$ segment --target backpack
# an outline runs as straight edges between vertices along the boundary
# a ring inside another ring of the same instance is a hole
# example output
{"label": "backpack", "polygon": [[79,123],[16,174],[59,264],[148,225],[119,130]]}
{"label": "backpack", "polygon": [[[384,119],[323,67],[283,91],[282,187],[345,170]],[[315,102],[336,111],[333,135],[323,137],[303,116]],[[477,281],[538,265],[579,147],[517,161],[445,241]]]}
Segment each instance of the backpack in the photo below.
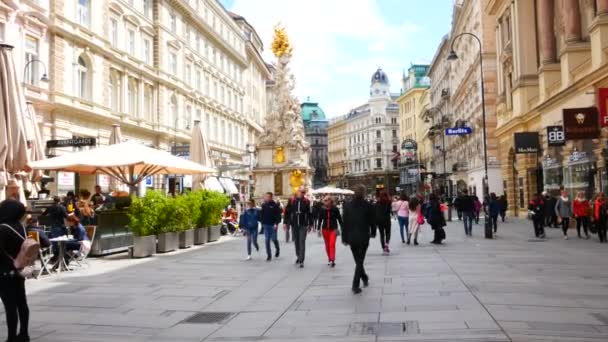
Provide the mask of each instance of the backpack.
{"label": "backpack", "polygon": [[9,258],[13,260],[13,265],[18,272],[25,278],[29,276],[33,273],[33,269],[31,266],[35,261],[39,255],[40,245],[37,241],[31,238],[27,237],[23,238],[14,228],[9,225],[5,224],[0,224],[0,226],[8,227],[19,237],[24,240],[18,253],[17,257],[13,259],[8,253],[4,252]]}

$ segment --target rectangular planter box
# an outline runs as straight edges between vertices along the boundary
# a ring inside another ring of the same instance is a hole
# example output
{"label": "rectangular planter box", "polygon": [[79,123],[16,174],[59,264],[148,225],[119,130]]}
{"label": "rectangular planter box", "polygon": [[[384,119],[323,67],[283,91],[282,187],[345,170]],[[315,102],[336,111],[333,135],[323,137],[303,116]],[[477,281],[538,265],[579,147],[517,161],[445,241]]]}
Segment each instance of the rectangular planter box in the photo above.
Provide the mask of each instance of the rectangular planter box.
{"label": "rectangular planter box", "polygon": [[194,244],[197,245],[205,244],[207,242],[208,238],[208,230],[207,226],[202,228],[198,228],[194,229]]}
{"label": "rectangular planter box", "polygon": [[141,258],[148,257],[156,253],[156,241],[157,237],[155,235],[143,236],[137,236],[133,235],[133,243],[132,258]]}
{"label": "rectangular planter box", "polygon": [[221,236],[221,225],[216,225],[214,226],[210,226],[208,229],[208,242],[218,241]]}
{"label": "rectangular planter box", "polygon": [[158,236],[157,253],[164,253],[176,250],[178,249],[178,232],[170,232],[168,233],[159,234]]}
{"label": "rectangular planter box", "polygon": [[179,232],[179,248],[189,248],[193,246],[194,242],[194,229],[190,229],[188,230]]}

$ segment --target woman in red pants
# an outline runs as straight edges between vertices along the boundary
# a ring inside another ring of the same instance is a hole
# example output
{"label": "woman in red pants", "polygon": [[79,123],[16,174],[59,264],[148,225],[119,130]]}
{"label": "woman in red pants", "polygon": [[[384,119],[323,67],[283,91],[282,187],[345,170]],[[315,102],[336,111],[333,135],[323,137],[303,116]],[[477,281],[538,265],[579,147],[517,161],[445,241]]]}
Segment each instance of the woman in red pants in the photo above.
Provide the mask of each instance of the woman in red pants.
{"label": "woman in red pants", "polygon": [[325,244],[327,256],[328,256],[328,265],[335,268],[335,255],[336,247],[335,249],[337,235],[339,234],[338,223],[342,228],[342,218],[339,209],[334,205],[334,201],[330,196],[326,196],[323,200],[323,207],[319,213],[317,229],[321,230]]}

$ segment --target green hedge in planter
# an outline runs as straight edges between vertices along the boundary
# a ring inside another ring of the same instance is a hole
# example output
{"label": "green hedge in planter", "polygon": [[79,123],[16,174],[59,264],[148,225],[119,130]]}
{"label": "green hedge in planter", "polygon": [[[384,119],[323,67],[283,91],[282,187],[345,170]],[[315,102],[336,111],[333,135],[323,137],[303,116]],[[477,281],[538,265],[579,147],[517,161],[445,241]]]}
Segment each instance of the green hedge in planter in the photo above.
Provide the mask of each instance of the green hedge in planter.
{"label": "green hedge in planter", "polygon": [[196,225],[199,227],[206,227],[221,224],[221,219],[222,211],[230,202],[229,197],[224,194],[213,191],[203,190],[197,192],[201,197],[200,214]]}
{"label": "green hedge in planter", "polygon": [[159,229],[159,208],[162,207],[167,200],[167,197],[161,191],[148,191],[144,197],[133,197],[132,202],[127,213],[129,220],[128,228],[137,236],[146,236],[158,234]]}

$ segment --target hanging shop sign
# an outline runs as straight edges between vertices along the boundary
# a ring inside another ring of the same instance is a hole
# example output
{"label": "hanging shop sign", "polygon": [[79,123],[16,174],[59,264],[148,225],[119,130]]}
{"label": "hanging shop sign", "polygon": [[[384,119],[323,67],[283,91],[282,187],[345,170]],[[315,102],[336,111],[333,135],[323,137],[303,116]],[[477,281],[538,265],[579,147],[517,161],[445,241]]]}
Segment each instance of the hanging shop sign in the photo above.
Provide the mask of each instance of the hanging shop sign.
{"label": "hanging shop sign", "polygon": [[448,135],[467,135],[472,133],[472,128],[470,127],[454,127],[452,128],[446,128],[445,130],[445,134]]}
{"label": "hanging shop sign", "polygon": [[96,146],[96,138],[72,138],[74,139],[54,140],[50,140],[45,143],[47,148],[70,147]]}
{"label": "hanging shop sign", "polygon": [[190,153],[190,145],[188,144],[183,144],[181,145],[176,145],[171,147],[171,154],[176,155],[174,156],[184,157],[188,158]]}
{"label": "hanging shop sign", "polygon": [[548,146],[561,146],[565,144],[565,135],[563,126],[547,126],[546,131],[547,129],[547,134]]}
{"label": "hanging shop sign", "polygon": [[599,111],[599,116],[600,126],[603,127],[608,127],[608,88],[598,88],[598,95],[597,99]]}
{"label": "hanging shop sign", "polygon": [[539,136],[538,132],[517,132],[519,133],[514,133],[515,151],[517,154],[534,153],[538,153],[540,149],[539,142]]}
{"label": "hanging shop sign", "polygon": [[588,107],[586,108],[579,108],[563,109],[563,119],[565,135],[565,140],[588,139],[598,138],[600,134],[600,130],[597,107]]}

